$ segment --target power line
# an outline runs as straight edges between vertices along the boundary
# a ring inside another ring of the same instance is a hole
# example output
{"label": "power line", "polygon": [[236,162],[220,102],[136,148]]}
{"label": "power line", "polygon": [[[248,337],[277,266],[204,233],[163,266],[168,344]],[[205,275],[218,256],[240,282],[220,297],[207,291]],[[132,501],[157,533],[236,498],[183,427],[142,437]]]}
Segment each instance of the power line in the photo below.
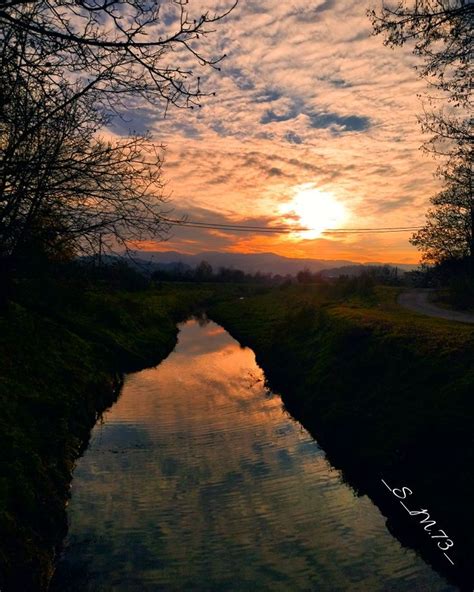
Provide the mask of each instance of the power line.
{"label": "power line", "polygon": [[[226,223],[202,222],[190,220],[177,220],[164,218],[164,222],[172,226],[182,226],[191,228],[219,230],[233,232],[248,232],[255,231],[262,233],[276,234],[302,232],[311,232],[316,230],[314,228],[297,226],[284,226],[274,227],[251,225],[228,224]],[[421,226],[400,226],[398,227],[357,228],[340,228],[328,229],[321,231],[321,234],[355,234],[362,233],[366,234],[383,233],[412,232],[421,229]]]}

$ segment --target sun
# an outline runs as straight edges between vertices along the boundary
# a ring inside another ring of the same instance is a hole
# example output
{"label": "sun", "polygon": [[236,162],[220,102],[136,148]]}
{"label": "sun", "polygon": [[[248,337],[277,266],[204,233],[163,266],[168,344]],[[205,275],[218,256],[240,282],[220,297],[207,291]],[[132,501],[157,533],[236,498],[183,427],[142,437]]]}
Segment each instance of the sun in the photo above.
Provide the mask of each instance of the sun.
{"label": "sun", "polygon": [[313,188],[304,187],[297,190],[291,202],[282,207],[281,211],[294,226],[308,228],[309,230],[296,232],[298,238],[309,239],[314,239],[320,237],[324,231],[336,228],[340,228],[348,218],[348,213],[346,208],[332,193]]}

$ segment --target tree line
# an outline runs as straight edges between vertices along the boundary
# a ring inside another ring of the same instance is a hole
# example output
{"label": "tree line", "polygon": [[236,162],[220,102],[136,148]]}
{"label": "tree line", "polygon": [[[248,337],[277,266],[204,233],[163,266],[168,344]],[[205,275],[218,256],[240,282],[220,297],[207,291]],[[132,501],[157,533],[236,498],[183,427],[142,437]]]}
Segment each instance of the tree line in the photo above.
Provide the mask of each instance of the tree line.
{"label": "tree line", "polygon": [[242,284],[242,283],[253,284],[280,285],[285,282],[291,282],[295,279],[290,274],[282,275],[259,271],[252,273],[246,272],[240,269],[221,266],[215,270],[208,261],[203,260],[197,266],[193,267],[179,263],[155,270],[151,273],[151,278],[156,281],[176,281],[199,282],[208,282]]}
{"label": "tree line", "polygon": [[232,283],[236,284],[243,283],[263,284],[280,286],[295,284],[306,285],[313,284],[328,284],[347,281],[361,284],[398,286],[404,283],[405,273],[400,273],[397,267],[383,265],[351,266],[347,268],[339,268],[332,270],[322,270],[313,272],[307,268],[302,269],[294,274],[282,274],[260,271],[251,273],[238,269],[221,266],[215,270],[209,262],[203,260],[197,266],[192,267],[182,263],[169,264],[151,272],[147,271],[146,263],[142,270],[142,274],[150,276],[153,281],[178,281],[201,282]]}

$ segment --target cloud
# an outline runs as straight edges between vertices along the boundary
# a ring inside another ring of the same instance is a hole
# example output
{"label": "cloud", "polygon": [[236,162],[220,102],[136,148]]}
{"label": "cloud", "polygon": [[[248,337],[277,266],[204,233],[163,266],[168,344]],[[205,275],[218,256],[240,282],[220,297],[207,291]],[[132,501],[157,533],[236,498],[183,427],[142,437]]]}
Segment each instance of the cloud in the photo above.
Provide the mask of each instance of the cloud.
{"label": "cloud", "polygon": [[337,127],[340,132],[345,131],[365,131],[369,129],[370,125],[370,118],[365,116],[349,115],[347,116],[339,115],[335,113],[311,113],[309,116],[312,127],[318,129]]}
{"label": "cloud", "polygon": [[118,116],[113,117],[110,129],[119,136],[127,136],[135,134],[145,135],[147,133],[153,128],[156,123],[156,112],[148,106],[136,106],[131,104]]}
{"label": "cloud", "polygon": [[285,139],[289,142],[295,144],[301,144],[303,141],[301,137],[297,134],[291,131],[287,131],[285,135]]}
{"label": "cloud", "polygon": [[324,0],[324,1],[315,6],[310,8],[306,5],[298,8],[294,10],[294,12],[290,13],[290,16],[303,23],[308,21],[308,19],[315,18],[319,14],[323,12],[334,8],[336,3],[335,0]]}
{"label": "cloud", "polygon": [[277,114],[273,109],[268,109],[263,115],[260,120],[261,124],[265,125],[272,122],[276,122],[287,121],[295,118],[298,114],[297,110],[292,109],[286,113]]}
{"label": "cloud", "polygon": [[[423,140],[415,117],[421,108],[416,95],[424,89],[412,67],[416,60],[405,47],[392,51],[383,46],[382,39],[373,36],[365,13],[369,2],[325,0],[308,4],[307,0],[245,0],[205,41],[209,55],[227,54],[219,72],[199,68],[203,89],[217,93],[204,99],[202,108],[191,111],[170,109],[165,120],[161,110],[135,104],[127,114],[127,122],[114,122],[114,132],[126,134],[131,127],[151,130],[156,141],[167,145],[164,173],[175,209],[233,221],[254,218],[273,221],[281,204],[291,201],[299,187],[307,183],[335,196],[352,212],[348,226],[392,226],[420,224],[430,195],[438,188],[432,176],[435,165],[418,150]],[[406,235],[358,236],[336,240],[288,242],[288,237],[236,235],[179,228],[166,248],[202,249],[207,242],[211,248],[271,250],[301,256],[318,256],[319,252],[350,259],[395,260],[395,256],[418,259]],[[201,6],[217,7],[212,0]],[[199,14],[200,3],[191,3]]]}
{"label": "cloud", "polygon": [[268,171],[268,176],[273,177],[280,177],[287,176],[280,168],[276,167],[271,167]]}
{"label": "cloud", "polygon": [[[259,120],[263,126],[273,122],[286,122],[294,119],[301,115],[306,115],[309,119],[311,128],[320,129],[328,128],[334,133],[339,133],[357,131],[367,131],[371,125],[371,120],[368,116],[348,115],[342,115],[337,113],[324,111],[305,110],[303,105],[299,101],[295,101],[278,113],[274,108],[267,109]],[[270,101],[275,101],[282,98],[281,95],[275,95]]]}
{"label": "cloud", "polygon": [[255,103],[270,103],[276,101],[282,97],[281,93],[278,90],[270,88],[265,88],[258,94],[254,98]]}

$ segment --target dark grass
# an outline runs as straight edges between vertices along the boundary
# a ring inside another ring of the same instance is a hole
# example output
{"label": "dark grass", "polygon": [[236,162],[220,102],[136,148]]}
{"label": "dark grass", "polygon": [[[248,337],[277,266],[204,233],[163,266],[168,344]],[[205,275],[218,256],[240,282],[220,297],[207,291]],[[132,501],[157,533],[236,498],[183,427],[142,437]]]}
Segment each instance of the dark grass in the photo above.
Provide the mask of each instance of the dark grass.
{"label": "dark grass", "polygon": [[[397,289],[347,284],[332,286],[290,286],[279,289],[247,286],[174,284],[140,292],[132,292],[51,281],[40,285],[21,285],[8,309],[0,317],[0,427],[3,441],[0,451],[0,589],[5,590],[45,590],[52,572],[54,552],[67,530],[65,509],[74,463],[86,444],[97,417],[116,399],[122,373],[156,364],[172,350],[176,341],[176,323],[203,307],[241,342],[253,348],[274,389],[281,392],[287,408],[318,438],[332,460],[359,494],[369,493],[389,517],[389,527],[406,543],[416,547],[442,572],[460,581],[469,570],[474,528],[472,464],[474,459],[472,437],[474,367],[474,332],[472,327],[419,316],[397,307]],[[392,502],[379,484],[381,475],[399,485],[410,485],[444,530],[455,540],[456,573],[446,569],[439,551],[428,547],[426,537],[393,513]]]}
{"label": "dark grass", "polygon": [[[390,527],[406,542],[414,546],[443,573],[458,583],[472,582],[472,551],[474,544],[473,472],[474,458],[473,430],[474,408],[474,330],[471,326],[420,316],[402,309],[396,303],[397,289],[375,288],[370,294],[338,296],[316,286],[300,286],[274,291],[266,295],[219,304],[211,309],[210,315],[243,343],[252,347],[273,388],[280,392],[287,407],[318,439],[335,465],[342,469],[347,479],[360,494],[367,492],[390,517]],[[405,516],[391,516],[390,501],[380,483],[381,476],[399,485],[409,485],[416,494],[416,502],[429,509],[433,517],[456,543],[451,552],[457,566],[452,568],[423,529],[405,521]]]}
{"label": "dark grass", "polygon": [[41,287],[32,283],[18,289],[15,299],[0,316],[0,531],[0,590],[5,591],[45,590],[52,575],[54,552],[66,532],[65,503],[68,497],[73,465],[86,444],[96,419],[116,398],[121,382],[121,373],[156,364],[172,350],[176,342],[176,323],[207,302],[212,293],[212,287],[179,285],[141,292],[108,291],[103,288],[85,288],[82,284],[43,283]]}

